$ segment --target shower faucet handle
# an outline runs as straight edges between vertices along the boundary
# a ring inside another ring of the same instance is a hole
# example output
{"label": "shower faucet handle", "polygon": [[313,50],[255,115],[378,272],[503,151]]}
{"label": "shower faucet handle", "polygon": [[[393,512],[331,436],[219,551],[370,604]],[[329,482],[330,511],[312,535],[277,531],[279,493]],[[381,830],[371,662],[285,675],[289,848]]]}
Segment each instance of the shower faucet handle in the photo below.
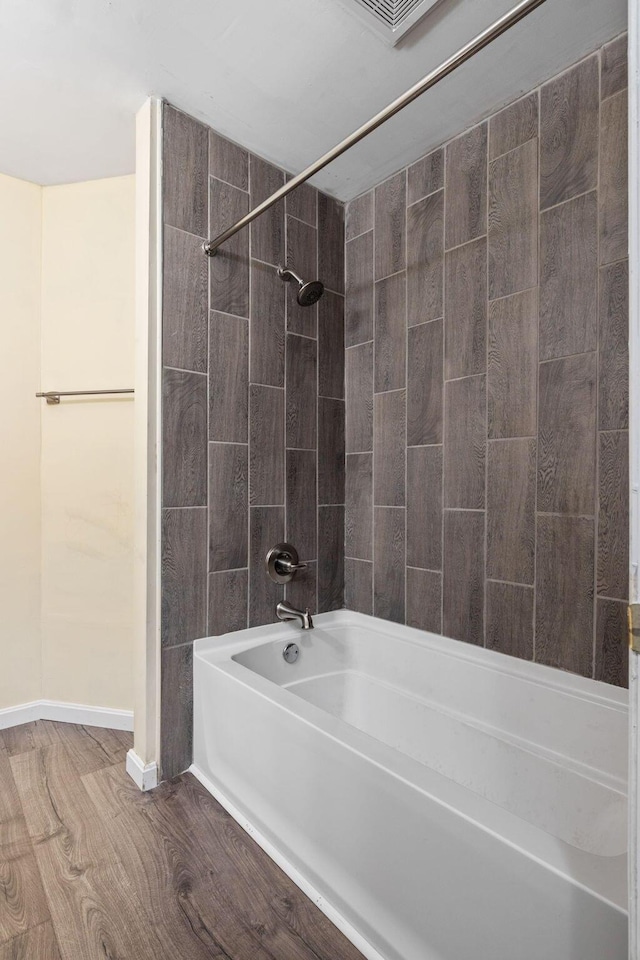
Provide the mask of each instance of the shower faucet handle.
{"label": "shower faucet handle", "polygon": [[308,565],[306,562],[301,562],[295,563],[292,561],[284,559],[278,559],[276,563],[277,568],[285,573],[294,573],[299,570],[306,569]]}
{"label": "shower faucet handle", "polygon": [[281,543],[276,545],[269,550],[265,559],[265,568],[268,575],[275,583],[286,583],[292,580],[297,571],[302,570],[307,568],[307,563],[299,561],[298,553],[295,547],[288,543]]}

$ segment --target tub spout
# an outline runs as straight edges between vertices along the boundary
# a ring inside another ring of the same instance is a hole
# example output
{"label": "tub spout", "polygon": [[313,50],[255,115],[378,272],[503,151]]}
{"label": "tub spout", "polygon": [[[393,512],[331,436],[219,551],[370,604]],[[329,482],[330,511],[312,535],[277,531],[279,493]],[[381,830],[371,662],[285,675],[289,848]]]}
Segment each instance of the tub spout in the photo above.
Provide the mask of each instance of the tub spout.
{"label": "tub spout", "polygon": [[288,621],[299,620],[301,628],[305,630],[313,629],[314,625],[308,608],[304,611],[298,610],[287,602],[279,602],[276,608],[276,613],[278,618],[283,621]]}

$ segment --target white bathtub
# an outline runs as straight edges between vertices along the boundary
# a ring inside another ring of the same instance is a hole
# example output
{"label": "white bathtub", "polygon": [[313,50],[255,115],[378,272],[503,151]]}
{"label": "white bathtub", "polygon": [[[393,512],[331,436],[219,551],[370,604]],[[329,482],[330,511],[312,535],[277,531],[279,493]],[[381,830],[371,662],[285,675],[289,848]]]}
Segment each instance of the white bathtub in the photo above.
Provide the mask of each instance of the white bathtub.
{"label": "white bathtub", "polygon": [[[627,960],[626,814],[627,693],[617,688],[344,610],[316,617],[316,629],[307,633],[286,623],[195,642],[194,772],[339,925],[367,957],[389,960]],[[285,663],[281,650],[292,640],[301,648],[296,664]]]}

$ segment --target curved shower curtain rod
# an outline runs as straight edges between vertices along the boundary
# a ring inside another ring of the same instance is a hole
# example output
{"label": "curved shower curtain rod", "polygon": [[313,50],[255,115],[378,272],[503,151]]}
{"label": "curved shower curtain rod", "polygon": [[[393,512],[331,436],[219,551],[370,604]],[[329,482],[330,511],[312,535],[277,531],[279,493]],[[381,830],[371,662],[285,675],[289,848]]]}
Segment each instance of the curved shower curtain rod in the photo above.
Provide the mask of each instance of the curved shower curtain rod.
{"label": "curved shower curtain rod", "polygon": [[220,246],[276,203],[376,129],[464,63],[542,4],[546,0],[522,0],[519,4],[495,22],[407,91],[339,144],[277,190],[273,194],[219,235],[203,244],[203,251],[209,256],[214,256]]}

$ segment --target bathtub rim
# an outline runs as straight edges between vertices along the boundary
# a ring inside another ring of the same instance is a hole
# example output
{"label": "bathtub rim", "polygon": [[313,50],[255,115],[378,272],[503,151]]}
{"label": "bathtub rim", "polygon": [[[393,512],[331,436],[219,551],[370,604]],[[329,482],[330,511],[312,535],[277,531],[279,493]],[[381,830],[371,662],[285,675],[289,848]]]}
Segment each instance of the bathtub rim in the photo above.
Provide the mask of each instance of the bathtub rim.
{"label": "bathtub rim", "polygon": [[[443,655],[473,663],[481,669],[488,669],[581,698],[585,698],[626,714],[629,700],[627,689],[547,665],[522,659],[477,645],[463,642],[441,635],[344,609],[315,615],[314,621],[318,626],[327,628],[345,626],[364,627],[381,635],[390,635],[407,643],[436,650]],[[300,629],[295,624],[274,623],[266,625],[251,627],[227,634],[200,638],[194,641],[194,656],[212,663],[229,658],[264,643],[280,640],[286,641],[300,635]]]}
{"label": "bathtub rim", "polygon": [[[626,853],[604,856],[584,851],[557,838],[531,823],[329,713],[233,659],[233,655],[263,644],[291,639],[296,629],[284,624],[271,624],[217,637],[203,638],[194,643],[194,674],[197,668],[218,671],[231,681],[250,688],[257,695],[347,750],[366,760],[427,798],[466,820],[501,843],[506,844],[625,915],[628,911]],[[554,676],[559,672],[553,668],[527,662],[511,664],[513,657],[483,648],[456,649],[465,644],[396,624],[388,624],[391,631],[410,631],[409,640],[477,663],[488,655],[487,667],[493,661],[500,672],[529,680],[527,667],[542,671],[539,682],[545,685],[548,677],[552,686],[579,698],[587,698],[626,711],[625,690],[613,688],[614,696],[608,696],[609,684],[562,672],[560,680]],[[338,611],[317,616],[318,626],[367,626],[378,623],[378,632],[388,634],[387,621],[348,611]],[[198,767],[199,774],[215,783],[215,776]]]}

